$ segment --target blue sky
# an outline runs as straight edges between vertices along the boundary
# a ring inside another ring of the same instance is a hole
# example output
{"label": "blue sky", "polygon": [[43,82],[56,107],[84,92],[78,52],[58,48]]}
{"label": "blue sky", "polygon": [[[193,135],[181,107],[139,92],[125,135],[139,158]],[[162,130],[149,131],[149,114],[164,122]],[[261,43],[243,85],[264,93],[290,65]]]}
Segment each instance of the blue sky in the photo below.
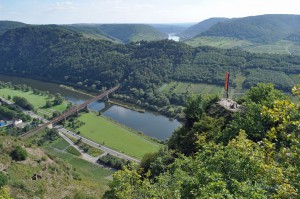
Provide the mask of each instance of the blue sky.
{"label": "blue sky", "polygon": [[0,20],[10,20],[19,21],[32,24],[59,24],[82,23],[173,23],[198,22],[211,17],[226,17],[230,18],[266,14],[300,14],[300,0],[60,0],[0,0]]}

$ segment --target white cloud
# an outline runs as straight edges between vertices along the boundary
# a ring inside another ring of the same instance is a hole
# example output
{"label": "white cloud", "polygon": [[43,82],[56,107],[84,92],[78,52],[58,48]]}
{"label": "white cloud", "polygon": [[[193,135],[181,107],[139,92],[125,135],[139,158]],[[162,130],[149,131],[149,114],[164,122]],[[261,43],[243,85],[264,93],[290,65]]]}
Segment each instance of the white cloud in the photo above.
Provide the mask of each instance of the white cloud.
{"label": "white cloud", "polygon": [[8,14],[13,15],[17,15],[18,13],[19,12],[15,12],[11,11],[12,12],[8,12]]}
{"label": "white cloud", "polygon": [[72,10],[76,9],[76,8],[73,2],[67,1],[63,2],[57,2],[53,5],[53,9],[56,10]]}

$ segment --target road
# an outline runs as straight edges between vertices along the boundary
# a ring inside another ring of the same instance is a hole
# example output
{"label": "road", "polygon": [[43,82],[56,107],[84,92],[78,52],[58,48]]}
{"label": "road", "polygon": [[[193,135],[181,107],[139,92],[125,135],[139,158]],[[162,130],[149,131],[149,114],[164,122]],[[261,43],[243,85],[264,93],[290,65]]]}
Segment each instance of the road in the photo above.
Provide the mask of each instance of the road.
{"label": "road", "polygon": [[[109,154],[122,159],[127,160],[133,161],[138,163],[142,162],[141,161],[137,159],[124,154],[117,151],[101,145],[88,139],[74,133],[66,129],[61,126],[58,125],[54,128],[58,129],[58,131],[62,133],[72,137],[76,139],[80,139],[87,144],[92,146],[101,150],[105,153],[109,153]],[[49,122],[49,121],[42,117],[34,113],[35,112],[25,110],[21,108],[22,112],[30,116],[30,117],[38,119],[45,123]],[[4,99],[0,97],[4,102],[10,105],[12,105],[15,103],[8,100]],[[68,141],[67,139],[66,141]]]}
{"label": "road", "polygon": [[60,126],[58,126],[54,128],[57,128],[58,130],[58,131],[62,133],[72,137],[76,139],[81,139],[82,141],[83,142],[89,145],[99,149],[106,153],[110,153],[109,154],[122,159],[127,160],[133,161],[139,163],[140,163],[140,160],[137,159],[124,154],[117,151],[104,146],[90,140],[81,136],[76,134],[76,133],[70,131]]}

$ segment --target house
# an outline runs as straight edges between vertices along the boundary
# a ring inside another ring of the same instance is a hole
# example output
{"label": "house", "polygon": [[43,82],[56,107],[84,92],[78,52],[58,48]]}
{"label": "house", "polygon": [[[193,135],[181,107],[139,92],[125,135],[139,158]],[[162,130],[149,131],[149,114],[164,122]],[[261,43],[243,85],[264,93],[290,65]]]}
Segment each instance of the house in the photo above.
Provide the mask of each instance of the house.
{"label": "house", "polygon": [[14,125],[17,126],[17,125],[22,123],[23,121],[21,119],[18,119],[14,120]]}
{"label": "house", "polygon": [[2,127],[6,125],[6,122],[4,120],[0,120],[0,127]]}

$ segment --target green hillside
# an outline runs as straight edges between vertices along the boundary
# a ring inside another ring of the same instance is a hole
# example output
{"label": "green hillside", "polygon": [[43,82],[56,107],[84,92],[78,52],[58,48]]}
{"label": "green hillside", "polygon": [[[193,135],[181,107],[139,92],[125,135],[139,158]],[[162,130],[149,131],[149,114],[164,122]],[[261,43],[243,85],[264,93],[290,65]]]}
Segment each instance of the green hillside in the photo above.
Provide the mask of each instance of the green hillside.
{"label": "green hillside", "polygon": [[168,38],[166,34],[159,31],[149,25],[137,24],[104,24],[98,27],[98,28],[108,35],[109,35],[120,40],[125,43],[126,43],[145,40],[143,41],[151,41],[164,39]]}
{"label": "green hillside", "polygon": [[72,25],[69,25],[63,26],[68,29],[76,32],[82,35],[87,38],[97,39],[102,40],[106,40],[108,41],[120,43],[121,41],[108,35],[102,31],[99,27],[95,25],[83,24],[76,24]]}
{"label": "green hillside", "polygon": [[0,35],[7,31],[8,30],[9,30],[22,27],[28,26],[29,25],[20,22],[10,21],[0,21]]}
{"label": "green hillside", "polygon": [[289,40],[297,41],[299,37],[300,29],[300,25],[299,21],[300,19],[300,15],[262,15],[258,16],[255,16],[240,18],[231,19],[214,25],[210,29],[205,32],[201,33],[202,36],[208,36],[227,37],[239,39],[246,40],[258,43],[268,43],[286,39]]}
{"label": "green hillside", "polygon": [[[21,75],[27,77],[33,77],[45,80],[65,83],[85,90],[98,91],[104,87],[108,88],[121,83],[121,90],[130,95],[132,99],[142,97],[149,103],[162,107],[169,104],[168,99],[160,93],[154,92],[162,85],[173,81],[193,83],[205,83],[223,86],[225,71],[230,70],[233,79],[240,73],[248,78],[248,69],[262,69],[281,72],[287,75],[300,73],[300,56],[255,54],[236,49],[220,49],[209,47],[200,47],[194,48],[183,43],[166,40],[147,42],[142,42],[138,45],[131,43],[125,45],[85,38],[78,33],[59,26],[33,26],[8,31],[0,37],[0,52],[1,72],[6,74]],[[285,85],[275,83],[277,88],[290,91],[288,80]],[[268,82],[268,79],[258,79],[253,83],[262,82]],[[168,96],[170,100],[174,96]],[[232,81],[232,86],[236,86]]]}
{"label": "green hillside", "polygon": [[[7,185],[10,189],[11,196],[14,198],[47,198],[51,199],[64,198],[80,198],[84,196],[91,198],[101,198],[104,193],[108,188],[109,177],[113,172],[113,171],[85,161],[80,158],[69,153],[66,149],[71,147],[68,143],[61,138],[56,137],[54,141],[39,142],[39,141],[45,133],[35,136],[25,142],[8,135],[9,130],[0,132],[0,174],[3,174],[7,177]],[[13,159],[11,153],[18,145],[27,152],[28,156],[26,160],[18,161]],[[38,141],[39,146],[36,145]],[[0,198],[2,196],[0,191]],[[39,176],[36,178],[33,176]]]}
{"label": "green hillside", "polygon": [[225,18],[211,18],[200,22],[188,28],[182,32],[181,31],[178,35],[182,38],[185,39],[189,39],[194,37],[208,30],[214,25],[218,23],[223,22],[229,19]]}

